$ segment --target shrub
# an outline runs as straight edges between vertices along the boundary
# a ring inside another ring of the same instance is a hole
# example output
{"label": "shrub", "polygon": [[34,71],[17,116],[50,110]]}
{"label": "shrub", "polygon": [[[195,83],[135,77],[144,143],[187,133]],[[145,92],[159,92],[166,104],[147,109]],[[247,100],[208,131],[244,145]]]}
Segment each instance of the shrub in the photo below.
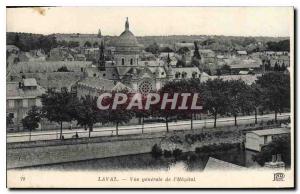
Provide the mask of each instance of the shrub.
{"label": "shrub", "polygon": [[162,150],[156,143],[152,148],[151,153],[154,158],[158,158],[162,156]]}
{"label": "shrub", "polygon": [[164,157],[167,158],[171,157],[172,156],[172,152],[168,150],[164,150]]}
{"label": "shrub", "polygon": [[178,159],[182,154],[182,150],[177,148],[173,151],[173,157],[174,155],[175,159]]}
{"label": "shrub", "polygon": [[192,153],[189,158],[189,161],[195,161],[197,159],[197,155],[193,153]]}

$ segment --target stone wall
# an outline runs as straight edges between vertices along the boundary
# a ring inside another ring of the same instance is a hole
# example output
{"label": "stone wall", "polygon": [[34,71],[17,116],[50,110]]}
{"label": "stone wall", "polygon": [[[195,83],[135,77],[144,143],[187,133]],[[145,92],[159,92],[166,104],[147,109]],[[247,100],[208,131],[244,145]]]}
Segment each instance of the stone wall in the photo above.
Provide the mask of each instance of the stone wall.
{"label": "stone wall", "polygon": [[162,136],[157,136],[143,136],[132,138],[127,140],[123,139],[116,139],[109,141],[104,141],[103,139],[99,139],[99,141],[81,142],[76,143],[68,142],[65,144],[59,143],[61,144],[55,143],[50,144],[44,143],[40,143],[34,146],[26,146],[24,143],[22,147],[17,145],[8,145],[7,152],[7,168],[13,168],[30,166],[48,164],[76,161],[110,157],[117,156],[135,154],[146,153],[150,152],[154,144],[158,144],[161,140]]}

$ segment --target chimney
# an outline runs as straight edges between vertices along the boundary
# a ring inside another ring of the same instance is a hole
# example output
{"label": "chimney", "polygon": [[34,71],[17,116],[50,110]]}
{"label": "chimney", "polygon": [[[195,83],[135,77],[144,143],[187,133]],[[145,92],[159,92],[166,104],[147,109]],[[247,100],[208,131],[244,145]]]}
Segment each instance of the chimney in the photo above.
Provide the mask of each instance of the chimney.
{"label": "chimney", "polygon": [[276,162],[282,162],[282,159],[281,154],[277,154],[277,158]]}
{"label": "chimney", "polygon": [[275,163],[276,161],[276,155],[272,155],[272,162]]}

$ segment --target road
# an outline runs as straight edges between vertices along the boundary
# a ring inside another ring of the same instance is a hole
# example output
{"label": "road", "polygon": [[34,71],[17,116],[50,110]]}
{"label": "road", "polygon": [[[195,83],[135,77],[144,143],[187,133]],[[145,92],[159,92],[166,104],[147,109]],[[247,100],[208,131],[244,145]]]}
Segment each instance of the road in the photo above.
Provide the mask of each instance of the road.
{"label": "road", "polygon": [[[60,134],[60,130],[55,131],[36,131],[32,132],[31,137],[31,141],[42,140],[48,140],[59,139]],[[7,133],[7,143],[18,142],[22,142],[29,141],[29,132],[20,132],[16,133]],[[99,128],[94,128],[92,134],[91,132],[91,137],[106,136],[111,136],[116,135],[115,127],[101,127]],[[119,135],[140,134],[142,133],[142,125],[132,125],[128,126],[119,126]],[[169,131],[184,130],[191,130],[191,121],[178,121],[176,122],[169,122]],[[153,123],[149,124],[145,124],[143,131],[145,133],[157,132],[166,131],[166,127],[165,123]],[[82,128],[80,129],[75,129],[71,130],[67,129],[63,129],[63,134],[65,139],[71,138],[75,135],[76,131],[80,137],[88,137],[88,132]],[[209,128],[213,128],[214,120],[212,119],[202,120],[193,120],[193,129]],[[221,118],[217,119],[217,127],[226,126],[234,126],[234,117],[228,117],[226,118]],[[238,125],[254,123],[254,115],[252,116],[241,116],[237,118]],[[262,121],[266,121],[274,119],[274,114],[266,114],[268,115],[258,116],[258,123]],[[280,115],[278,115],[278,120],[287,119],[290,115],[290,113],[283,113]]]}

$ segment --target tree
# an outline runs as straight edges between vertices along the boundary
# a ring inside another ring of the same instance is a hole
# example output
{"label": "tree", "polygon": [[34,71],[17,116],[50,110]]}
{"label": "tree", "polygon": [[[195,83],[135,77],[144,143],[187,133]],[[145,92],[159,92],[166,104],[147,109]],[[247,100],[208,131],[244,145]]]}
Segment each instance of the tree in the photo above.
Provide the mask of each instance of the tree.
{"label": "tree", "polygon": [[41,114],[40,109],[35,106],[33,106],[29,111],[26,117],[22,119],[22,123],[24,128],[28,130],[29,130],[29,141],[31,141],[31,131],[36,129],[37,128],[38,128],[40,120],[41,120]]}
{"label": "tree", "polygon": [[[169,132],[168,122],[170,117],[174,116],[179,117],[177,116],[189,117],[190,115],[191,123],[191,130],[193,130],[193,119],[195,114],[201,112],[201,110],[193,110],[189,108],[187,109],[179,109],[178,106],[180,106],[182,101],[181,95],[179,94],[183,93],[187,93],[191,94],[191,96],[196,93],[200,93],[201,87],[199,84],[199,79],[185,79],[177,81],[172,81],[168,82],[163,86],[159,92],[162,97],[164,93],[168,93],[172,98],[173,94],[178,93],[179,97],[177,99],[177,104],[175,108],[176,109],[171,109],[169,104],[168,103],[165,109],[160,109],[160,103],[156,108],[158,112],[157,114],[165,118],[167,132]],[[191,100],[187,101],[188,106],[191,105]],[[200,101],[199,96],[197,100],[198,103]],[[199,106],[199,103],[196,104]]]}
{"label": "tree", "polygon": [[159,46],[155,41],[154,43],[150,45],[146,48],[145,47],[145,51],[150,52],[153,54],[158,54],[159,52]]}
{"label": "tree", "polygon": [[84,43],[84,47],[91,47],[92,46],[91,42],[87,41]]}
{"label": "tree", "polygon": [[201,58],[198,47],[196,40],[194,43],[195,50],[194,51],[193,58],[197,60],[201,60]]}
{"label": "tree", "polygon": [[256,82],[262,90],[263,104],[264,108],[266,108],[275,112],[275,122],[277,122],[277,113],[279,113],[283,112],[285,108],[290,108],[290,79],[289,75],[278,72],[272,72],[264,74],[256,80]]}
{"label": "tree", "polygon": [[267,162],[271,160],[273,155],[281,154],[282,158],[282,160],[285,164],[286,166],[290,166],[291,160],[291,148],[290,135],[283,135],[278,137],[277,137],[271,141],[271,142],[266,145],[262,147],[261,152],[257,153],[258,154],[254,155],[254,160],[259,164],[262,166]]}
{"label": "tree", "polygon": [[186,61],[184,60],[178,60],[176,64],[176,67],[185,67],[186,65]]}
{"label": "tree", "polygon": [[208,110],[210,112],[214,115],[214,128],[216,128],[216,122],[218,113],[219,114],[224,114],[227,112],[229,103],[228,92],[228,82],[218,78],[213,80],[209,79],[204,85],[202,95],[203,100],[204,110]]}
{"label": "tree", "polygon": [[66,66],[63,66],[59,68],[58,67],[57,72],[70,72]]}
{"label": "tree", "polygon": [[187,47],[182,47],[178,49],[180,50],[176,51],[181,55],[184,55],[188,53],[189,51],[190,53],[190,49]]}
{"label": "tree", "polygon": [[98,47],[99,45],[99,43],[98,42],[94,42],[93,45],[93,47]]}
{"label": "tree", "polygon": [[89,139],[91,136],[91,131],[93,131],[93,127],[95,123],[101,122],[102,123],[106,123],[107,121],[106,111],[102,110],[100,110],[97,106],[97,98],[89,95],[85,95],[87,96],[81,98],[79,101],[79,102],[78,106],[76,106],[76,115],[75,117],[77,121],[77,124],[85,127],[88,126],[89,132]]}
{"label": "tree", "polygon": [[[118,128],[120,124],[128,123],[132,118],[133,116],[133,111],[131,110],[126,109],[129,101],[127,98],[127,103],[121,104],[116,107],[116,109],[112,109],[112,107],[110,107],[107,111],[107,121],[114,123],[116,126],[116,134],[118,137],[119,133],[119,129]],[[108,97],[102,100],[103,104],[113,104],[114,96],[115,96],[115,92],[113,92],[111,98]],[[128,96],[129,96],[127,89],[122,91],[118,91],[119,93],[123,93]]]}
{"label": "tree", "polygon": [[247,91],[247,95],[249,98],[250,99],[246,102],[250,104],[249,107],[254,109],[255,114],[255,124],[257,124],[257,111],[258,109],[261,105],[263,101],[261,88],[260,88],[258,84],[254,83],[253,83]]}
{"label": "tree", "polygon": [[42,105],[42,110],[43,116],[49,120],[49,121],[56,122],[60,124],[60,139],[63,139],[62,132],[62,126],[63,122],[68,122],[72,121],[75,117],[76,110],[75,109],[78,103],[76,96],[75,96],[67,90],[63,90],[59,92],[51,90],[48,90],[46,93],[41,96]]}
{"label": "tree", "polygon": [[234,117],[235,121],[235,126],[237,126],[237,117],[238,113],[242,112],[244,108],[245,104],[247,104],[248,99],[247,98],[247,94],[248,88],[246,84],[240,79],[241,80],[232,80],[228,81],[228,95],[230,103],[229,104],[229,110]]}
{"label": "tree", "polygon": [[[151,114],[151,110],[148,109],[147,111],[144,107],[144,106],[143,107],[142,109],[138,108],[140,107],[134,106],[132,110],[133,115],[137,118],[139,118],[139,121],[142,126],[142,133],[144,133],[144,119],[150,116]],[[144,105],[145,105],[147,99],[146,95],[141,94],[141,101],[142,105]],[[130,95],[130,100],[134,100]]]}
{"label": "tree", "polygon": [[68,43],[68,47],[73,48],[81,46],[80,45],[80,43],[76,41],[69,41]]}

